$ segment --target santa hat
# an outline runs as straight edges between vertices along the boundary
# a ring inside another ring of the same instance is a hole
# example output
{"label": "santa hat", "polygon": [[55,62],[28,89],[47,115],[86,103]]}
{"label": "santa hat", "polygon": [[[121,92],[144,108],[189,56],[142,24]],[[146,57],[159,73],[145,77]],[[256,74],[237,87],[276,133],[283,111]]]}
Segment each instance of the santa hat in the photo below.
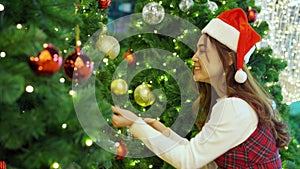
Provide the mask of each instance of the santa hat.
{"label": "santa hat", "polygon": [[212,19],[202,31],[202,33],[205,33],[209,35],[220,42],[228,47],[237,53],[236,64],[237,71],[234,78],[236,82],[240,83],[244,83],[247,79],[247,74],[243,70],[243,64],[248,62],[251,55],[255,49],[255,44],[260,41],[260,35],[248,24],[248,20],[246,15],[244,11],[240,8],[236,8],[234,9],[228,10],[224,12],[217,16],[217,18]]}

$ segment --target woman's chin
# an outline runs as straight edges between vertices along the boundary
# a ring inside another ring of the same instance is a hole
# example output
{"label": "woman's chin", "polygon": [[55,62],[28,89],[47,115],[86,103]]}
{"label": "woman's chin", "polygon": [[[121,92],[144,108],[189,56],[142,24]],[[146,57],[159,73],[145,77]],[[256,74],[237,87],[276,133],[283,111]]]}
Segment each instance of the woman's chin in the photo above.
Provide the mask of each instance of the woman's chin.
{"label": "woman's chin", "polygon": [[209,83],[211,82],[207,79],[204,79],[198,76],[195,76],[194,74],[193,79],[196,83],[197,82]]}
{"label": "woman's chin", "polygon": [[194,74],[193,79],[196,83],[197,81],[197,80]]}
{"label": "woman's chin", "polygon": [[196,82],[201,82],[201,80],[199,79],[200,78],[195,75],[193,75],[193,80]]}

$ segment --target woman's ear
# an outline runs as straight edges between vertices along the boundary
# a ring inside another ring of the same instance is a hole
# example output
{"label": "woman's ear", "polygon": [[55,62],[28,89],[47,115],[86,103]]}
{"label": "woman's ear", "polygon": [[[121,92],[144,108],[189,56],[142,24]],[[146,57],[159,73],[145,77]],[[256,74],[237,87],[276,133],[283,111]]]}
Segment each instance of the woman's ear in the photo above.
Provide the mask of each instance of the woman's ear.
{"label": "woman's ear", "polygon": [[228,61],[228,66],[231,66],[234,62],[235,56],[234,52],[230,51],[232,52],[228,52],[228,59],[227,57]]}

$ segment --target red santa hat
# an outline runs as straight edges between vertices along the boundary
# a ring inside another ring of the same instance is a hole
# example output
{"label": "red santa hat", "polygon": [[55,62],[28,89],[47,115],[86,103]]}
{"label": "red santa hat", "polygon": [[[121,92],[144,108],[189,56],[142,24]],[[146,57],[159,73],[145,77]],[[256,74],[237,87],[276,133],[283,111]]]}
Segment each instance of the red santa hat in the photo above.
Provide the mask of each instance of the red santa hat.
{"label": "red santa hat", "polygon": [[259,34],[255,32],[255,30],[248,24],[248,20],[246,15],[244,11],[240,8],[236,8],[234,9],[228,10],[224,12],[217,16],[217,18],[212,19],[202,31],[202,33],[205,33],[209,35],[220,42],[228,47],[237,53],[236,64],[237,71],[234,78],[236,82],[240,83],[244,83],[247,79],[247,74],[243,70],[243,64],[248,62],[251,55],[255,49],[255,44],[260,41],[261,38]]}

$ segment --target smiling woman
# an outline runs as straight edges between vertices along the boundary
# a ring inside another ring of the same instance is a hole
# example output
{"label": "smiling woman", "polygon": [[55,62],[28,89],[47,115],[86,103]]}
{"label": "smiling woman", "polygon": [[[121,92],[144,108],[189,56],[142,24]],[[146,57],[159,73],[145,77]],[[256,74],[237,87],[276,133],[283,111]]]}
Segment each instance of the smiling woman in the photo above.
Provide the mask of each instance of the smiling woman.
{"label": "smiling woman", "polygon": [[209,39],[208,39],[206,34],[203,34],[200,38],[198,42],[198,47],[197,51],[193,57],[192,56],[192,61],[194,61],[195,62],[194,67],[194,80],[196,81],[200,81],[208,83],[224,84],[225,80],[225,77],[221,75],[223,75],[223,66],[218,53],[214,44],[213,45]]}
{"label": "smiling woman", "polygon": [[[112,117],[112,122],[115,127],[119,127],[130,126],[130,130],[133,135],[143,141],[151,151],[164,160],[177,168],[199,168],[203,167],[216,168],[269,168],[278,169],[282,168],[281,160],[278,149],[288,145],[289,141],[289,136],[286,124],[280,121],[278,112],[273,109],[267,93],[258,84],[253,78],[245,65],[245,61],[248,61],[255,48],[255,44],[260,41],[260,37],[249,24],[244,11],[240,8],[236,8],[222,13],[216,18],[210,21],[206,27],[204,28],[197,44],[197,50],[192,59],[194,63],[194,80],[198,83],[201,93],[196,103],[208,114],[204,124],[198,124],[201,131],[194,137],[190,140],[181,137],[176,133],[157,120],[147,118],[143,119],[128,110],[122,109],[116,106],[112,106],[112,110],[115,114]],[[207,100],[212,97],[216,97],[215,101],[211,103]],[[211,90],[206,93],[202,91],[203,87]]]}
{"label": "smiling woman", "polygon": [[[148,145],[150,149],[164,143],[166,150],[177,151],[186,147],[193,153],[200,149],[205,153],[192,157],[180,151],[181,156],[186,156],[188,160],[172,157],[168,161],[175,166],[179,166],[176,161],[192,168],[205,165],[204,159],[218,152],[208,146],[203,149],[195,143],[195,149],[189,148],[201,134],[205,139],[196,143],[203,144],[211,140],[209,135],[200,131],[209,130],[216,115],[222,115],[219,111],[217,100],[216,93],[210,84],[198,81],[199,89],[190,87],[190,79],[193,80],[193,73],[187,65],[193,65],[192,57],[196,51],[196,46],[203,28],[211,19],[224,10],[237,6],[246,7],[250,6],[258,12],[259,16],[253,24],[258,33],[275,31],[272,42],[289,45],[285,48],[294,51],[295,47],[289,41],[291,36],[300,37],[291,27],[286,27],[292,34],[288,34],[280,27],[269,31],[266,22],[260,22],[263,15],[266,21],[271,20],[274,26],[289,20],[292,26],[298,18],[299,6],[291,6],[287,3],[276,0],[260,1],[269,9],[256,7],[253,0],[244,1],[238,0],[227,1],[209,0],[162,0],[158,1],[165,11],[165,20],[157,25],[147,25],[140,14],[145,5],[154,0],[111,0],[111,6],[103,10],[99,9],[98,4],[100,0],[34,0],[30,1],[12,0],[1,0],[0,5],[0,115],[0,166],[8,168],[100,168],[173,168],[154,155],[139,139],[141,135],[135,127],[152,127],[142,131],[148,135],[157,130],[157,137],[152,139],[160,144]],[[89,80],[74,84],[74,89],[70,80],[61,69],[51,76],[37,76],[31,69],[28,63],[30,56],[36,56],[43,48],[44,43],[55,45],[64,58],[73,53],[76,44],[82,44],[82,51],[92,59],[102,57],[95,44],[99,37],[92,35],[101,28],[107,23],[107,35],[115,37],[120,43],[120,54],[114,60],[108,57],[100,58],[101,64],[95,64],[93,72]],[[288,148],[280,151],[280,156],[283,161],[283,168],[296,168],[300,165],[299,136],[300,112],[291,112],[283,102],[277,74],[286,66],[285,60],[272,58],[272,48],[277,55],[280,47],[265,48],[261,46],[251,57],[248,66],[255,77],[274,95],[273,99],[284,119],[288,119],[295,137]],[[139,123],[139,118],[130,126],[116,129],[111,126],[112,112],[110,108],[113,103],[129,109],[144,119],[144,123]],[[134,99],[134,89],[144,82],[150,84],[156,98],[154,103],[147,107],[139,106]],[[263,112],[262,101],[243,93],[247,82],[239,88],[233,78],[236,70],[228,70],[223,66],[224,71],[233,84],[228,85],[227,93],[236,91],[240,98],[244,100],[248,98],[257,105],[258,112]],[[123,78],[128,85],[128,91],[123,86],[121,91],[111,90],[110,85],[115,78]],[[238,116],[223,113],[231,125],[240,125],[234,129],[247,124]],[[215,43],[216,39],[207,34],[207,43],[212,43],[222,53],[218,56],[227,56],[228,47]],[[192,128],[197,117],[192,117],[192,105],[199,95],[199,99],[193,105],[200,107],[199,113],[200,117],[196,123],[199,128]],[[129,64],[128,56],[125,60],[122,56],[128,50],[132,51],[135,59],[133,64]],[[194,2],[185,13],[180,6],[180,2]],[[74,28],[77,24],[80,28],[80,42],[76,43]],[[171,145],[174,132],[180,136],[181,143]],[[285,14],[284,20],[270,17],[277,13]],[[124,16],[133,11],[133,6],[136,13],[133,18]],[[267,112],[260,122],[269,121]],[[134,73],[126,73],[120,63]],[[148,51],[149,47],[160,49],[154,52]],[[298,99],[297,91],[289,94]],[[243,108],[238,107],[242,114],[248,114]],[[277,132],[278,138],[284,138],[281,132]],[[202,165],[193,165],[193,159]],[[209,4],[214,4],[214,10],[209,8]],[[78,7],[78,14],[74,14],[74,9]],[[285,43],[280,35],[285,34]],[[276,124],[276,131],[282,127]],[[203,64],[199,69],[205,71]],[[129,131],[135,132],[133,138]],[[290,15],[292,9],[296,15]],[[88,43],[90,39],[94,39],[93,43]],[[149,137],[143,137],[146,143]],[[232,52],[232,59],[237,56]],[[226,99],[233,98],[234,93]],[[127,106],[130,102],[134,108]],[[143,71],[133,71],[137,68]],[[123,153],[118,151],[120,146]],[[299,0],[292,0],[300,4]],[[242,125],[236,123],[241,120]],[[172,18],[166,14],[172,14]],[[129,74],[132,78],[126,78]],[[228,142],[223,138],[222,142]],[[166,143],[161,139],[167,139]],[[206,58],[211,62],[210,57]],[[179,16],[181,25],[178,21]]]}

